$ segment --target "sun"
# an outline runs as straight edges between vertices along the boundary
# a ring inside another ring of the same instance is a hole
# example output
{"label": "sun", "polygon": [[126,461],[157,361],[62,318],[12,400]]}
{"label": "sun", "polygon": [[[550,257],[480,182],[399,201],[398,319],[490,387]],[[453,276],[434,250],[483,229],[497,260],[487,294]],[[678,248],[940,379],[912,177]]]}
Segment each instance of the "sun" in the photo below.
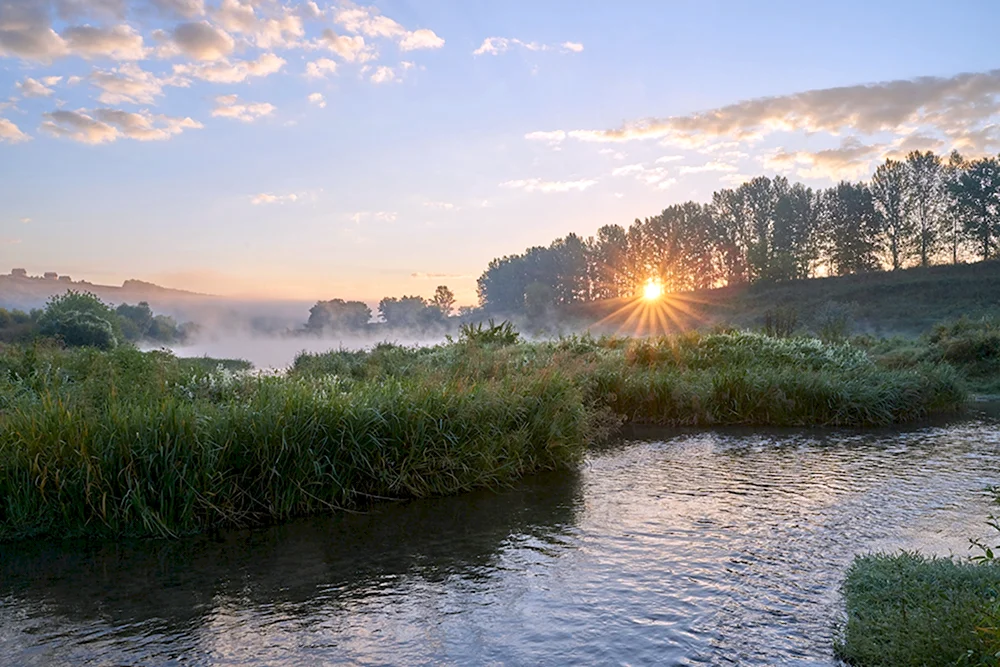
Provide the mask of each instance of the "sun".
{"label": "sun", "polygon": [[654,301],[660,299],[663,294],[663,289],[661,285],[653,280],[650,280],[644,285],[642,294],[645,301]]}

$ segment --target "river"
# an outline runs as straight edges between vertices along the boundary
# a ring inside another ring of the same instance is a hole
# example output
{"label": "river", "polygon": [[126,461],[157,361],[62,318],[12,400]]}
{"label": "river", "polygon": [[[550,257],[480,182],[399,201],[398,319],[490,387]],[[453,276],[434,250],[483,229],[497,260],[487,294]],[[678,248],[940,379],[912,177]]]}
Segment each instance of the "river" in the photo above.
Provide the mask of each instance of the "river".
{"label": "river", "polygon": [[981,488],[1000,482],[1000,423],[982,414],[945,424],[889,431],[732,430],[631,431],[623,442],[592,452],[578,471],[538,475],[500,493],[485,491],[442,499],[382,504],[368,512],[302,520],[271,528],[180,540],[100,544],[0,544],[0,663],[15,665],[568,665],[833,665],[832,641],[843,612],[838,588],[853,555],[873,550],[919,549],[928,553],[968,555],[968,537],[988,535],[984,520],[991,508]]}

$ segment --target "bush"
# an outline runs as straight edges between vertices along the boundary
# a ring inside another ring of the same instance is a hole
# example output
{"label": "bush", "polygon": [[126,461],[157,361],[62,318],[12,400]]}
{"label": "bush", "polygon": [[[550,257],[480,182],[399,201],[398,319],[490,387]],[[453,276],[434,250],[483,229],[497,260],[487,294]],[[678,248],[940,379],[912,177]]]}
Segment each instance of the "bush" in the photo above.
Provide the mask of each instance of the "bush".
{"label": "bush", "polygon": [[114,348],[117,344],[113,326],[109,321],[89,312],[73,311],[61,311],[52,315],[47,314],[41,322],[40,331],[43,335],[59,338],[68,346],[90,346],[105,350]]}

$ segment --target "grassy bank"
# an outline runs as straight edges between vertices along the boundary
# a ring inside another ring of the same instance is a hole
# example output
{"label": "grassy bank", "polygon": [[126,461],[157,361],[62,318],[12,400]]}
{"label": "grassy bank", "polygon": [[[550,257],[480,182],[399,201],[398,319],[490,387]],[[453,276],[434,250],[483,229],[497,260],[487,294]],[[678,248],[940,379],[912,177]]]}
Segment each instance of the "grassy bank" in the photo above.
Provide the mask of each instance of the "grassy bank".
{"label": "grassy bank", "polygon": [[956,561],[944,558],[927,558],[916,554],[902,553],[897,555],[871,555],[856,559],[849,571],[843,589],[847,610],[847,621],[842,638],[836,649],[839,656],[850,664],[868,667],[926,667],[968,665],[996,667],[1000,659],[1000,566]]}
{"label": "grassy bank", "polygon": [[[972,540],[976,555],[964,560],[949,558],[928,558],[916,553],[874,554],[856,558],[848,572],[843,587],[848,621],[836,645],[836,653],[847,662],[863,667],[929,667],[962,665],[988,667],[1000,666],[1000,546],[991,541]],[[1000,518],[991,515],[987,524],[1000,534]],[[1000,504],[1000,486],[991,489],[996,504]]]}
{"label": "grassy bank", "polygon": [[425,349],[381,344],[371,351],[301,355],[285,376],[209,367],[206,360],[182,360],[162,352],[14,347],[0,349],[0,540],[41,535],[178,535],[225,526],[250,525],[359,505],[373,498],[423,497],[503,484],[531,472],[576,464],[586,447],[623,420],[658,424],[885,425],[957,408],[965,398],[960,379],[949,366],[929,364],[900,369],[879,368],[862,349],[804,339],[776,339],[754,334],[693,335],[651,340],[578,337],[543,343],[518,343],[513,331],[471,330],[458,342]]}

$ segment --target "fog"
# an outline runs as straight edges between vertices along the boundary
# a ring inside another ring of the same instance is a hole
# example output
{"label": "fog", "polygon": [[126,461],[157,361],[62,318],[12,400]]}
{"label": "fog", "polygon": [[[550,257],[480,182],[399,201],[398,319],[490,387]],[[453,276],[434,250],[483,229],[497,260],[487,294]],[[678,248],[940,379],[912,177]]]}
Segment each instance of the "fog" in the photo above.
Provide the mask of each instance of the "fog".
{"label": "fog", "polygon": [[408,346],[419,345],[432,345],[444,342],[443,334],[435,337],[411,335],[362,336],[330,335],[325,337],[303,336],[256,336],[248,334],[218,334],[171,346],[144,346],[143,349],[168,349],[179,357],[241,358],[250,361],[257,369],[284,369],[290,366],[298,353],[303,351],[315,353],[339,349],[359,350],[368,348],[385,341]]}

